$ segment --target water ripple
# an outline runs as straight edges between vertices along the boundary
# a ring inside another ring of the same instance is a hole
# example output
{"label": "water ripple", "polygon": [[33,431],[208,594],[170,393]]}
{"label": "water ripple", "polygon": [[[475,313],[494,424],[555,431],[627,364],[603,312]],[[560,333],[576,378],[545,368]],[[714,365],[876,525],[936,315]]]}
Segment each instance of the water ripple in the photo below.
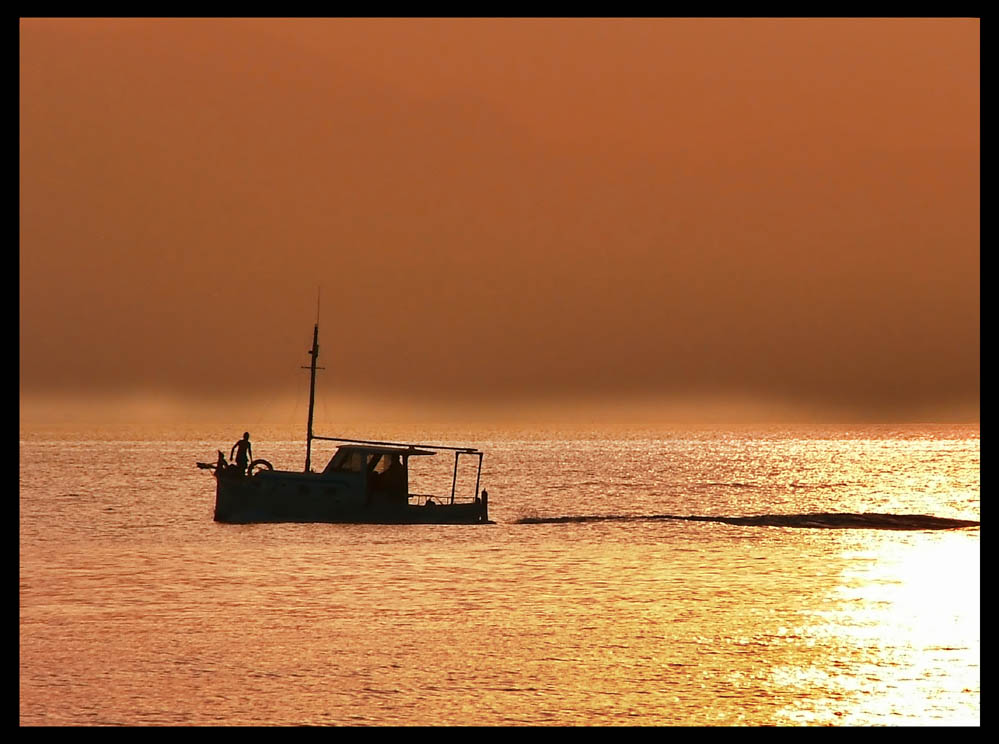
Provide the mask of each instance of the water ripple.
{"label": "water ripple", "polygon": [[583,523],[587,522],[618,521],[672,520],[722,523],[743,526],[765,526],[836,529],[855,528],[903,530],[953,529],[980,527],[980,521],[948,518],[926,515],[863,513],[811,513],[807,514],[768,514],[748,516],[673,515],[669,514],[645,515],[578,515],[551,517],[526,517],[516,520],[516,524]]}

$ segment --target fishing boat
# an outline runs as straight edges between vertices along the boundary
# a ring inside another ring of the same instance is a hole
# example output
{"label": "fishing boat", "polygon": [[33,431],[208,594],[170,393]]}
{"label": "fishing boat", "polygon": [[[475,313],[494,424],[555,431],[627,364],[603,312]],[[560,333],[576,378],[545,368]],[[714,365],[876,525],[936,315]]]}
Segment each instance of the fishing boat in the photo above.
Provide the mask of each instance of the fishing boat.
{"label": "fishing boat", "polygon": [[[221,450],[215,463],[197,462],[199,468],[211,470],[216,480],[214,521],[226,523],[307,522],[389,524],[488,524],[488,492],[484,489],[480,492],[483,452],[477,448],[414,443],[351,439],[315,435],[312,430],[318,353],[318,319],[314,329],[310,367],[311,372],[305,463],[304,471],[277,470],[265,459],[254,459],[246,466],[228,462]],[[454,465],[450,495],[417,494],[411,490],[410,466],[421,458],[453,452]],[[477,459],[475,487],[471,497],[460,498],[456,493],[459,464],[461,457]],[[311,459],[313,439],[340,443],[323,471],[313,471]]]}

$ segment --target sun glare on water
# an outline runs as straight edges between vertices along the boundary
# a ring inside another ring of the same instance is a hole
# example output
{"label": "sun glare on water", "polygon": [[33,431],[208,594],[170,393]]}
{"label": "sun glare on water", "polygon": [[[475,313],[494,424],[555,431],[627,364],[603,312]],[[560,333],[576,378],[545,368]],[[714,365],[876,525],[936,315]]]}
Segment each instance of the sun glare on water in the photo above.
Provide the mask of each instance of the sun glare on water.
{"label": "sun glare on water", "polygon": [[[980,708],[971,704],[980,688],[980,542],[971,533],[916,533],[907,542],[887,541],[883,532],[852,535],[857,544],[842,555],[850,561],[835,592],[833,609],[813,612],[815,623],[803,631],[825,652],[820,663],[774,670],[775,683],[810,691],[807,707],[785,711],[786,718],[797,723],[817,723],[815,710],[833,710],[838,725],[980,725]],[[822,693],[829,699],[824,707],[815,705]]]}

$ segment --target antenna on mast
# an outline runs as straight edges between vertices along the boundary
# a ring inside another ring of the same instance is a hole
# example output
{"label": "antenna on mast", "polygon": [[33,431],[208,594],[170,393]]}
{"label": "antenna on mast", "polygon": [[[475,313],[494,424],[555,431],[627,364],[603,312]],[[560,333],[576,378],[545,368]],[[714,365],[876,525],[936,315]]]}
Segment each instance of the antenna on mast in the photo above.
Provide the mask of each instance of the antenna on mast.
{"label": "antenna on mast", "polygon": [[318,335],[319,313],[320,308],[319,303],[320,299],[317,287],[317,311],[316,322],[314,330],[312,349],[308,352],[311,357],[311,364],[303,369],[310,369],[310,391],[307,430],[307,452],[305,464],[305,472],[310,472],[311,462],[311,444],[313,437],[313,423],[315,388],[315,374],[317,369],[324,369],[315,365],[319,354]]}

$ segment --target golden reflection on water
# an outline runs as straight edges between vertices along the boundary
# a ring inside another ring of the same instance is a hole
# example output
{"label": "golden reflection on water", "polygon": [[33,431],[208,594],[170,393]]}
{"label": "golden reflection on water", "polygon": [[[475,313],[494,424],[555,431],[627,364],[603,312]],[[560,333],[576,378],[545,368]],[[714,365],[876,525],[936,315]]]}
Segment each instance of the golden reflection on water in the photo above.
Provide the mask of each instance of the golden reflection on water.
{"label": "golden reflection on water", "polygon": [[[835,591],[833,609],[812,611],[816,622],[803,630],[825,653],[812,664],[774,668],[772,678],[779,687],[798,687],[807,698],[783,711],[789,722],[808,724],[831,722],[847,725],[980,725],[980,539],[976,531],[909,534],[903,539],[892,533],[860,531],[848,536],[852,546],[842,553],[846,563]],[[830,711],[836,720],[827,721]]]}
{"label": "golden reflection on water", "polygon": [[[893,440],[891,448],[869,439],[693,436],[640,443],[602,440],[525,445],[518,440],[492,442],[487,483],[497,497],[493,525],[477,529],[326,525],[218,525],[211,521],[210,485],[192,462],[213,449],[214,441],[21,442],[20,707],[22,725],[136,724],[233,725],[569,725],[978,724],[980,719],[979,530],[913,531],[763,527],[651,519],[553,524],[519,524],[527,515],[869,512],[978,517],[978,440],[943,434]],[[276,462],[300,463],[300,442],[267,442]],[[927,488],[912,487],[918,470]]]}

